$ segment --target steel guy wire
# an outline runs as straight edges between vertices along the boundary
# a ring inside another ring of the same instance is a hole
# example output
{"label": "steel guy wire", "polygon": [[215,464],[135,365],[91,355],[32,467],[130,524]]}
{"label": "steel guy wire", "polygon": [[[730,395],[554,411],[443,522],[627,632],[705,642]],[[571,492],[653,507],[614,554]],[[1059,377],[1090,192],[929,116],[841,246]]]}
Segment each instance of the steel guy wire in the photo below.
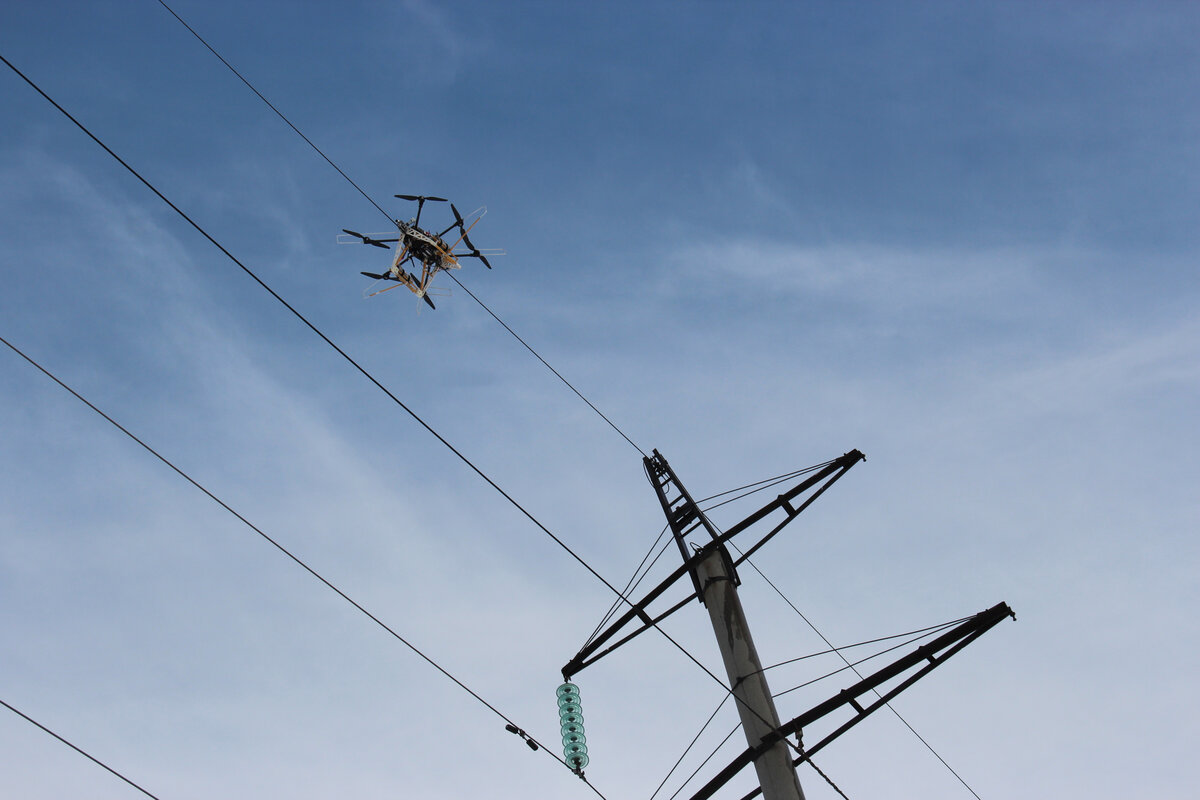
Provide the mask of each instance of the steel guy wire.
{"label": "steel guy wire", "polygon": [[923,639],[927,638],[937,632],[936,630],[931,632],[926,632],[872,654],[852,663],[848,662],[844,666],[813,679],[804,682],[785,690],[771,694],[774,699],[814,684],[845,671],[850,670],[861,677],[855,667]]}
{"label": "steel guy wire", "polygon": [[[658,554],[654,556],[654,549],[659,547],[659,543],[667,532],[668,525],[662,525],[659,535],[643,557],[641,563],[630,577],[629,582],[625,584],[624,595],[627,597],[633,593],[646,577],[671,545],[671,539],[663,542]],[[599,636],[600,628],[605,627],[620,607],[620,600],[615,600],[602,618],[592,633],[583,644],[584,648],[592,643],[593,639]],[[646,562],[651,554],[655,557],[647,566]],[[646,566],[646,571],[642,571],[642,566]]]}
{"label": "steel guy wire", "polygon": [[[128,437],[194,487],[220,506],[288,558],[360,612],[472,697],[506,722],[512,725],[516,723],[421,650],[293,553],[144,441],[2,336],[0,342],[7,347]],[[548,749],[540,747],[549,755],[570,769],[564,760]],[[599,791],[591,787],[594,792],[603,797]]]}
{"label": "steel guy wire", "polygon": [[929,635],[942,631],[966,621],[971,617],[965,617],[952,621],[896,634],[872,639],[808,654],[763,667],[759,672],[764,672],[790,664],[824,655],[839,653],[855,648],[919,634]]}
{"label": "steel guy wire", "polygon": [[706,512],[750,495],[764,490],[779,483],[795,477],[822,469],[832,464],[833,460],[789,472],[751,483],[715,494],[697,501],[697,504],[707,502],[729,494],[747,489],[752,489],[737,497],[726,500],[703,509]]}
{"label": "steel guy wire", "polygon": [[116,770],[49,728],[3,700],[0,700],[0,704],[59,741],[77,752],[145,795],[156,800],[161,799]]}

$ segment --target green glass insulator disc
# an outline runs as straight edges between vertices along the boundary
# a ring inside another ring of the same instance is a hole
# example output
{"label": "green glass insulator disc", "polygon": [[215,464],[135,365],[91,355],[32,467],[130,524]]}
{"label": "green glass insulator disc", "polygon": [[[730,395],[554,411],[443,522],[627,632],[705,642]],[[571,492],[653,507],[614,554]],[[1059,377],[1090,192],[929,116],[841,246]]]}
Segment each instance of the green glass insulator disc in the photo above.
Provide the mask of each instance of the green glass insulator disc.
{"label": "green glass insulator disc", "polygon": [[565,703],[560,700],[559,710],[561,716],[565,714],[582,714],[582,707],[577,703]]}
{"label": "green glass insulator disc", "polygon": [[560,723],[563,725],[572,724],[577,724],[582,725],[584,718],[581,713],[560,713]]}
{"label": "green glass insulator disc", "polygon": [[564,683],[557,688],[557,696],[561,698],[565,695],[573,695],[578,698],[579,692],[578,686],[572,683]]}
{"label": "green glass insulator disc", "polygon": [[586,745],[586,739],[581,732],[562,736],[562,740],[564,748],[570,745],[579,744]]}
{"label": "green glass insulator disc", "polygon": [[569,756],[565,759],[570,767],[575,770],[581,770],[589,764],[589,757],[585,754],[579,754],[577,755]]}
{"label": "green glass insulator disc", "polygon": [[583,734],[584,730],[583,725],[578,723],[564,723],[561,727],[562,735],[565,737],[571,734]]}
{"label": "green glass insulator disc", "polygon": [[586,755],[588,751],[585,743],[579,742],[575,742],[573,743],[564,743],[564,755],[569,758],[576,755]]}
{"label": "green glass insulator disc", "polygon": [[558,698],[558,704],[559,708],[563,708],[567,706],[580,706],[581,704],[578,695],[563,695]]}

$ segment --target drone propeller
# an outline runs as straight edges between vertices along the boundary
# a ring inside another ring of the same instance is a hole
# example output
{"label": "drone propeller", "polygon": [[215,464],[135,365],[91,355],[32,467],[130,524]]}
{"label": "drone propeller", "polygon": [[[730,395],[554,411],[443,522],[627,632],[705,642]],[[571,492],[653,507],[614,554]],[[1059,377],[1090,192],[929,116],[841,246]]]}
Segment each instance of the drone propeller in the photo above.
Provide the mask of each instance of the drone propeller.
{"label": "drone propeller", "polygon": [[471,252],[468,257],[478,257],[488,269],[491,269],[491,265],[475,246],[470,241],[467,234],[468,229],[464,227],[465,220],[452,202],[450,207],[455,218],[456,222],[440,234],[443,235],[455,227],[458,227],[462,232],[461,240]]}
{"label": "drone propeller", "polygon": [[415,225],[419,224],[420,217],[423,206],[426,201],[446,202],[445,198],[433,196],[419,196],[396,194],[396,198],[418,202],[418,211],[413,223]]}
{"label": "drone propeller", "polygon": [[366,271],[359,273],[365,276],[377,280],[397,280],[389,275],[382,275],[373,273],[365,272]]}
{"label": "drone propeller", "polygon": [[362,240],[364,244],[380,247],[386,249],[390,249],[386,244],[379,240],[377,240],[360,233],[346,229],[342,229],[344,233],[353,236]]}
{"label": "drone propeller", "polygon": [[492,268],[486,257],[483,254],[476,252],[455,256],[458,258],[478,258],[486,267],[490,269]]}

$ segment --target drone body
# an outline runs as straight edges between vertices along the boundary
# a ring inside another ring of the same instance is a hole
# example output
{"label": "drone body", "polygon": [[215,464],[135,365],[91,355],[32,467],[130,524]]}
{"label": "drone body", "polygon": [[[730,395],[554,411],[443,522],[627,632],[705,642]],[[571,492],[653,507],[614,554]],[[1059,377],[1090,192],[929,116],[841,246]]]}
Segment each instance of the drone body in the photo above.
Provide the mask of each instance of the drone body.
{"label": "drone body", "polygon": [[[420,227],[420,216],[425,202],[447,202],[445,198],[429,196],[394,195],[398,198],[418,202],[417,215],[411,221],[394,220],[400,236],[392,238],[380,238],[385,235],[366,235],[344,228],[343,233],[360,240],[364,244],[387,249],[393,242],[396,246],[391,268],[384,274],[365,272],[360,273],[378,281],[392,281],[398,285],[368,292],[369,297],[403,285],[423,300],[432,308],[436,307],[429,296],[433,279],[439,272],[460,268],[459,258],[477,258],[490,269],[487,255],[500,255],[502,251],[481,251],[472,244],[467,235],[487,210],[481,208],[467,216],[473,220],[468,224],[452,202],[449,206],[456,220],[442,232],[436,233]],[[451,245],[442,238],[457,228],[461,233]],[[461,244],[467,248],[466,252],[453,252]],[[411,266],[412,272],[404,268],[406,264]]]}

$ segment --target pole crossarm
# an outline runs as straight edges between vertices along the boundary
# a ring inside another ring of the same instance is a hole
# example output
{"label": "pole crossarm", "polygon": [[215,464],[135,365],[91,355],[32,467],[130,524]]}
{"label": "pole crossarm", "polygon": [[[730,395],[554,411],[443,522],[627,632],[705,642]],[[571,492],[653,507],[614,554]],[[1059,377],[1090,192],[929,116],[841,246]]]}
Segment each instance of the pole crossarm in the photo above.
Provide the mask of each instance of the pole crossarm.
{"label": "pole crossarm", "polygon": [[[973,617],[850,687],[839,692],[801,715],[782,725],[755,747],[748,748],[692,796],[689,800],[706,800],[761,753],[781,739],[800,732],[807,726],[848,704],[856,714],[812,747],[800,749],[801,755],[792,761],[794,766],[801,764],[839,736],[860,722],[1008,616],[1016,617],[1007,603],[1002,602]],[[923,662],[928,663],[870,704],[865,706],[857,699]],[[761,789],[755,789],[740,800],[751,800],[761,794]]]}
{"label": "pole crossarm", "polygon": [[[666,460],[655,450],[651,456],[644,459],[647,475],[655,489],[684,562],[600,633],[593,637],[562,670],[565,680],[650,628],[701,595],[695,568],[715,549],[725,550],[725,543],[757,522],[778,511],[783,511],[784,518],[736,560],[729,560],[730,571],[736,580],[735,568],[761,547],[810,505],[847,471],[865,457],[859,450],[853,450],[829,462],[797,484],[722,533],[713,525],[680,483]],[[691,576],[693,592],[663,612],[652,616],[647,608],[685,575]],[[603,647],[636,618],[642,624],[607,647]],[[699,533],[708,535],[701,538],[702,544],[690,542],[695,551],[689,553],[687,537]],[[792,502],[811,490],[802,502]]]}

